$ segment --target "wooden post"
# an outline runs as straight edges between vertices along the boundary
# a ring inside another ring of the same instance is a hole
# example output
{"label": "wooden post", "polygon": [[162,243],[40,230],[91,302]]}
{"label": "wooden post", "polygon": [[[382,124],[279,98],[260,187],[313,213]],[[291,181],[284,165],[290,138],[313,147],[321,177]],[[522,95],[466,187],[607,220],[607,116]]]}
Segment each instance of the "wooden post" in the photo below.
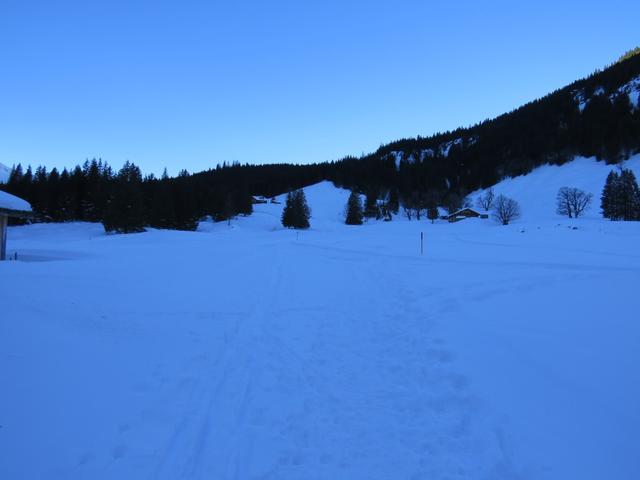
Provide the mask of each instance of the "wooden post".
{"label": "wooden post", "polygon": [[7,230],[8,216],[6,215],[0,214],[0,261],[5,260],[6,258],[6,248]]}
{"label": "wooden post", "polygon": [[424,238],[423,232],[421,232],[420,237],[420,254],[423,255],[423,236]]}

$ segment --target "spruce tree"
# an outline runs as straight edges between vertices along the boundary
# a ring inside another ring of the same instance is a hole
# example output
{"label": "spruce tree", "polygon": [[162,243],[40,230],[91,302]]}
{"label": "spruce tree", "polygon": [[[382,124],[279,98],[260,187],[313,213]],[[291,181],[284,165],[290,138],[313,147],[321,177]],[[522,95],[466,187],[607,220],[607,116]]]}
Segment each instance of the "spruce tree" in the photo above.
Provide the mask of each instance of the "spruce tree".
{"label": "spruce tree", "polygon": [[364,217],[369,218],[374,218],[379,219],[380,215],[378,205],[378,190],[371,188],[366,193],[366,197],[364,211]]}
{"label": "spruce tree", "polygon": [[176,224],[174,201],[169,181],[167,176],[167,179],[153,182],[153,193],[150,214],[150,225],[155,228],[168,229],[173,228]]}
{"label": "spruce tree", "polygon": [[8,186],[11,187],[18,186],[22,180],[23,176],[23,171],[22,166],[19,162],[17,165],[12,168],[8,181]]}
{"label": "spruce tree", "polygon": [[199,216],[197,211],[196,200],[192,190],[186,182],[182,182],[180,177],[175,179],[172,194],[174,202],[175,224],[175,229],[180,230],[186,230],[195,231],[199,223]]}
{"label": "spruce tree", "polygon": [[620,209],[620,217],[624,220],[640,220],[640,190],[637,183],[636,178],[632,170],[628,169],[623,169],[619,180],[620,190],[618,198]]}
{"label": "spruce tree", "polygon": [[431,221],[432,225],[439,216],[438,207],[434,204],[430,204],[427,209],[427,218]]}
{"label": "spruce tree", "polygon": [[352,191],[347,202],[346,217],[345,223],[348,225],[361,225],[363,222],[363,210],[361,201],[360,196],[356,191]]}
{"label": "spruce tree", "polygon": [[146,215],[142,190],[142,176],[139,168],[131,162],[127,161],[118,174],[116,178],[112,193],[108,201],[103,221],[104,228],[107,232],[126,233],[144,232],[145,219]]}
{"label": "spruce tree", "polygon": [[294,228],[295,221],[295,217],[294,192],[288,192],[287,195],[284,209],[283,210],[281,218],[281,222],[284,227],[290,228]]}
{"label": "spruce tree", "polygon": [[399,196],[398,189],[396,188],[392,188],[389,193],[388,204],[388,208],[390,212],[397,215],[399,210]]}
{"label": "spruce tree", "polygon": [[611,171],[608,176],[601,197],[601,205],[603,216],[612,220],[640,220],[640,191],[633,171],[628,169],[623,169],[619,175],[616,171]]}
{"label": "spruce tree", "polygon": [[309,207],[307,203],[306,197],[303,190],[298,190],[295,194],[296,216],[296,228],[305,229],[310,228],[310,221],[311,212]]}
{"label": "spruce tree", "polygon": [[285,206],[281,218],[283,226],[289,228],[302,229],[306,229],[310,227],[309,218],[310,220],[310,209],[307,204],[305,195],[302,189],[288,193]]}
{"label": "spruce tree", "polygon": [[601,196],[601,208],[603,216],[612,220],[618,220],[620,212],[617,200],[618,186],[620,178],[616,171],[612,170],[607,177]]}

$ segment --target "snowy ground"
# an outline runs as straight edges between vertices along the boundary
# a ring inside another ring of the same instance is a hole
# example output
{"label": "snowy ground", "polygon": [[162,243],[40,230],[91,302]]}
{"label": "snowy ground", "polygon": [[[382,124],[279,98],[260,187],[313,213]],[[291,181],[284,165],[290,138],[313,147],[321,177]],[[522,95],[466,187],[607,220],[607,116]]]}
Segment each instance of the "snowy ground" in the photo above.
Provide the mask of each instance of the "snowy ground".
{"label": "snowy ground", "polygon": [[[640,470],[640,334],[638,282],[640,278],[640,224],[602,221],[593,207],[588,218],[570,221],[553,214],[553,197],[558,186],[580,186],[598,195],[609,168],[584,158],[564,167],[544,167],[528,176],[503,182],[497,189],[518,199],[523,206],[523,220],[505,228],[486,220],[467,220],[456,224],[396,221],[355,227],[340,225],[339,216],[348,194],[325,183],[306,189],[313,214],[311,231],[297,233],[279,228],[280,205],[258,205],[254,215],[231,224],[204,224],[198,233],[153,231],[137,235],[105,236],[99,224],[42,225],[10,228],[8,248],[23,260],[0,263],[0,479],[582,479],[636,479]],[[426,237],[424,256],[419,256],[419,232]]]}

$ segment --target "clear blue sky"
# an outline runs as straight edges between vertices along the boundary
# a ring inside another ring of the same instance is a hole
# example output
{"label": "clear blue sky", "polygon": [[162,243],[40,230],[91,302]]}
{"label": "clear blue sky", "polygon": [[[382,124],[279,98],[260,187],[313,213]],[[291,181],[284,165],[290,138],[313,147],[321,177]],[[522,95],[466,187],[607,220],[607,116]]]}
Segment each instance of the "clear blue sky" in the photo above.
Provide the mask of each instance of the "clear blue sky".
{"label": "clear blue sky", "polygon": [[118,169],[127,158],[141,166],[144,172],[161,172],[165,165],[173,175],[182,167],[196,172],[226,161],[303,163],[328,160],[375,150],[383,142],[465,126],[509,110],[587,74],[615,60],[624,51],[640,44],[640,1],[577,2],[541,1],[534,2],[344,1],[148,1],[58,1],[0,0],[0,162],[71,166],[93,157],[101,157]]}

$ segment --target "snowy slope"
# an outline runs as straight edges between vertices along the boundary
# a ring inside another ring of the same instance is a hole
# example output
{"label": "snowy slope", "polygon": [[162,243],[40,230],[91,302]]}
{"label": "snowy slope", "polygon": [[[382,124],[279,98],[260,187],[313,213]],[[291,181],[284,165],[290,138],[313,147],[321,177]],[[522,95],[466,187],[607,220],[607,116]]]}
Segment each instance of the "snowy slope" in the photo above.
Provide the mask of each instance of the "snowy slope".
{"label": "snowy slope", "polygon": [[0,163],[0,184],[5,183],[8,181],[11,173],[11,168],[8,167]]}
{"label": "snowy slope", "polygon": [[[554,214],[553,201],[558,186],[577,186],[598,194],[609,167],[581,159],[561,167],[546,167],[494,187],[522,202],[524,218],[506,228],[487,220],[468,220],[455,224],[396,220],[353,227],[342,225],[341,216],[348,193],[325,182],[305,189],[313,213],[311,230],[300,232],[284,229],[278,223],[283,204],[255,205],[255,214],[226,223],[203,223],[199,232],[151,231],[133,235],[105,235],[99,224],[43,224],[9,228],[8,248],[24,261],[0,263],[0,384],[7,386],[0,397],[0,478],[97,479],[446,479],[636,479],[640,466],[636,437],[640,427],[640,369],[637,280],[640,276],[639,223],[609,222],[595,216],[569,220]],[[420,232],[425,235],[425,254],[419,255]]]}
{"label": "snowy slope", "polygon": [[[562,166],[555,166],[547,165],[537,168],[528,175],[506,179],[493,187],[496,195],[502,194],[517,200],[521,207],[523,220],[539,221],[557,219],[561,218],[555,213],[556,207],[556,195],[561,186],[576,187],[593,194],[593,201],[591,207],[585,213],[585,217],[593,219],[601,219],[600,208],[600,197],[606,178],[610,171],[617,168],[615,165],[608,165],[603,162],[599,162],[592,158],[584,158],[580,157]],[[623,163],[624,168],[629,168],[633,170],[637,178],[640,178],[640,155],[636,155]],[[485,191],[472,193],[471,198],[475,206],[475,199]]]}
{"label": "snowy slope", "polygon": [[1,190],[0,191],[0,208],[11,210],[22,211],[31,211],[31,207],[29,203],[22,199]]}
{"label": "snowy slope", "polygon": [[[344,189],[337,189],[331,182],[326,181],[304,188],[305,196],[311,208],[311,217],[310,221],[313,228],[327,228],[344,223],[344,211],[350,192]],[[286,197],[286,195],[278,196],[278,200],[284,205]]]}
{"label": "snowy slope", "polygon": [[[344,223],[344,210],[350,191],[336,188],[331,182],[326,181],[304,188],[306,198],[311,210],[311,231],[332,231],[342,228]],[[216,223],[202,222],[199,227],[200,232],[225,232],[231,230],[269,231],[286,230],[281,224],[281,215],[286,199],[286,195],[280,195],[275,197],[276,203],[256,204],[252,215],[248,217],[239,217],[233,221],[230,227],[224,222]]]}

